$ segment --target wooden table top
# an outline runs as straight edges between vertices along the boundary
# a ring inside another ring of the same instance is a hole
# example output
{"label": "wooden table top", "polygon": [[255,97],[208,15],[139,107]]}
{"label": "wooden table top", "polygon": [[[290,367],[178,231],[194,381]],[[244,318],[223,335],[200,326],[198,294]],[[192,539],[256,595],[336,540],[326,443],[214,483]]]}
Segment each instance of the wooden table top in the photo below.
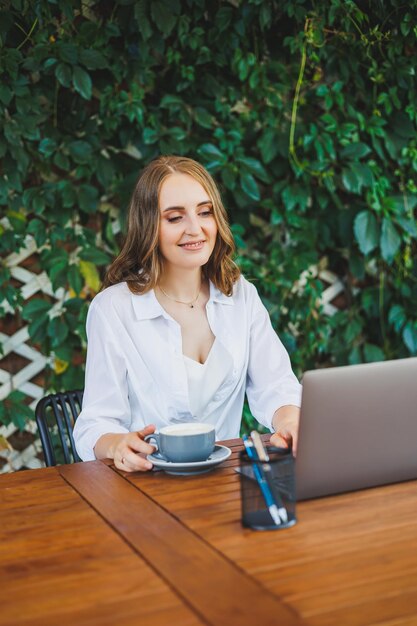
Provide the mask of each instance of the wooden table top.
{"label": "wooden table top", "polygon": [[239,476],[235,471],[240,440],[226,442],[233,451],[232,457],[212,472],[203,475],[175,477],[161,472],[127,474],[116,471],[110,462],[90,462],[0,476],[0,626],[104,625],[142,625],[291,626],[417,626],[417,481],[302,502],[297,505],[298,524],[289,529],[260,532],[241,527]]}

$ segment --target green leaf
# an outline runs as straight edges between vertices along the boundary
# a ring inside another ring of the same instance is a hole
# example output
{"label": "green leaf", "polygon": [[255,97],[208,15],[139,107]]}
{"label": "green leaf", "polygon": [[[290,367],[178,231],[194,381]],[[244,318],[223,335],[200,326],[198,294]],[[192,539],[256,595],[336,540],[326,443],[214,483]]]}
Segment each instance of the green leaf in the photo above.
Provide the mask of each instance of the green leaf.
{"label": "green leaf", "polygon": [[84,211],[88,213],[93,213],[97,209],[98,199],[98,192],[96,188],[90,185],[84,184],[80,186],[78,193],[78,197],[80,208]]}
{"label": "green leaf", "polygon": [[51,339],[51,344],[53,348],[57,347],[63,343],[67,337],[69,333],[69,329],[67,325],[62,317],[54,317],[51,321],[46,332]]}
{"label": "green leaf", "polygon": [[374,178],[373,173],[370,167],[365,163],[360,164],[356,163],[352,164],[351,168],[355,173],[359,181],[361,186],[367,187],[371,187],[374,183]]}
{"label": "green leaf", "polygon": [[371,168],[365,163],[361,163],[352,161],[348,167],[342,170],[342,181],[345,188],[349,191],[356,194],[361,194],[363,186],[368,187],[373,186],[374,180]]}
{"label": "green leaf", "polygon": [[270,178],[264,167],[259,160],[249,157],[238,157],[236,160],[238,164],[239,164],[248,170],[252,174],[262,181],[266,183],[270,183]]}
{"label": "green leaf", "polygon": [[261,152],[263,162],[268,165],[277,155],[279,151],[278,139],[276,134],[274,130],[269,127],[263,134],[258,142],[258,145]]}
{"label": "green leaf", "polygon": [[175,140],[180,142],[180,141],[184,140],[187,134],[185,130],[184,129],[177,126],[175,126],[169,129],[169,135]]}
{"label": "green leaf", "polygon": [[176,111],[184,107],[184,102],[183,98],[177,95],[167,94],[162,97],[159,106],[162,108],[171,109],[172,111]]}
{"label": "green leaf", "polygon": [[350,352],[349,354],[348,361],[350,365],[352,365],[362,363],[361,351],[359,346],[354,346]]}
{"label": "green leaf", "polygon": [[379,228],[374,214],[369,211],[361,211],[356,217],[354,223],[354,232],[356,240],[362,253],[366,255],[374,249],[375,249],[378,244],[379,234]]}
{"label": "green leaf", "polygon": [[62,181],[60,187],[61,194],[63,206],[67,208],[73,207],[76,203],[77,196],[76,195],[76,190],[73,185],[70,181]]}
{"label": "green leaf", "polygon": [[28,321],[35,317],[46,317],[52,305],[49,301],[34,298],[24,305],[22,312],[22,318]]}
{"label": "green leaf", "polygon": [[203,160],[207,169],[211,172],[213,172],[219,169],[225,165],[227,160],[226,156],[213,144],[204,144],[199,147],[197,151],[199,155]]}
{"label": "green leaf", "polygon": [[166,1],[158,0],[152,0],[151,7],[151,15],[154,22],[159,30],[166,36],[170,34],[173,29],[175,25],[177,20],[177,16],[173,13],[172,8],[172,3],[167,3]]}
{"label": "green leaf", "polygon": [[67,156],[61,152],[57,152],[54,156],[53,161],[54,164],[61,169],[68,171],[70,168],[70,162]]}
{"label": "green leaf", "polygon": [[391,263],[400,247],[401,243],[401,238],[396,229],[393,223],[388,219],[384,217],[382,224],[381,237],[380,244],[382,256],[387,263]]}
{"label": "green leaf", "polygon": [[49,318],[44,315],[39,315],[38,317],[34,317],[30,322],[28,328],[28,332],[31,339],[33,343],[44,341],[47,335],[47,331]]}
{"label": "green leaf", "polygon": [[41,220],[37,218],[33,218],[29,223],[27,228],[27,232],[33,235],[36,243],[38,247],[42,246],[45,242],[47,238],[47,233],[45,223]]}
{"label": "green leaf", "polygon": [[345,329],[344,338],[347,343],[350,344],[359,336],[362,330],[362,326],[361,322],[357,319],[352,319],[349,323]]}
{"label": "green leaf", "polygon": [[76,295],[79,295],[84,285],[84,281],[79,269],[76,265],[72,264],[69,268],[68,273],[68,281],[71,288],[72,288]]}
{"label": "green leaf", "polygon": [[144,129],[143,134],[143,139],[144,143],[148,145],[153,144],[157,142],[159,138],[159,134],[157,130],[152,128],[148,127]]}
{"label": "green leaf", "polygon": [[49,277],[51,280],[54,289],[60,288],[61,284],[59,283],[66,281],[68,269],[68,261],[64,259],[58,261],[52,265],[49,270]]}
{"label": "green leaf", "polygon": [[46,70],[47,70],[56,66],[58,62],[59,61],[55,58],[51,57],[51,58],[46,59],[43,64],[43,68]]}
{"label": "green leaf", "polygon": [[88,163],[92,156],[92,146],[88,142],[81,140],[77,140],[68,144],[68,149],[73,160],[78,163]]}
{"label": "green leaf", "polygon": [[103,54],[96,50],[88,49],[86,50],[81,50],[79,56],[81,63],[91,70],[100,69],[106,68],[108,65],[107,61]]}
{"label": "green leaf", "polygon": [[196,107],[194,110],[194,116],[197,123],[200,126],[207,129],[211,129],[213,126],[213,120],[211,115],[205,108],[201,107]]}
{"label": "green leaf", "polygon": [[417,354],[417,322],[408,321],[403,331],[403,339],[406,346],[412,355]]}
{"label": "green leaf", "polygon": [[3,84],[4,85],[0,85],[0,100],[5,106],[9,105],[13,97],[13,94],[11,90],[7,85]]}
{"label": "green leaf", "polygon": [[344,186],[346,190],[352,193],[359,194],[361,191],[363,184],[363,182],[360,170],[356,166],[356,168],[352,165],[347,168],[343,168],[342,173],[342,181]]}
{"label": "green leaf", "polygon": [[135,18],[139,28],[141,34],[144,41],[150,38],[152,34],[152,28],[150,23],[146,14],[147,0],[139,0],[135,3],[134,12]]}
{"label": "green leaf", "polygon": [[293,184],[285,188],[282,193],[282,196],[286,210],[290,212],[294,210],[297,206],[304,212],[308,205],[309,196],[309,192],[308,188],[304,185]]}
{"label": "green leaf", "polygon": [[232,191],[235,189],[236,185],[236,176],[234,172],[231,168],[232,167],[224,167],[221,171],[221,177],[224,184],[226,188]]}
{"label": "green leaf", "polygon": [[222,152],[213,144],[208,143],[200,146],[198,150],[199,154],[204,157],[211,160],[214,158],[220,160],[224,160],[224,156]]}
{"label": "green leaf", "polygon": [[110,263],[110,257],[103,251],[99,249],[90,247],[89,248],[85,248],[80,252],[79,256],[82,260],[86,261],[90,261],[98,265],[104,265]]}
{"label": "green leaf", "polygon": [[388,319],[389,322],[394,328],[397,333],[401,330],[404,325],[406,321],[406,317],[404,309],[401,305],[395,305],[392,306],[389,312]]}
{"label": "green leaf", "polygon": [[400,216],[396,218],[396,221],[401,227],[404,231],[406,233],[411,237],[413,238],[417,238],[417,220],[413,219],[409,219]]}
{"label": "green leaf", "polygon": [[224,6],[219,9],[215,17],[219,32],[220,33],[227,29],[231,21],[233,16],[233,12],[232,7]]}
{"label": "green leaf", "polygon": [[34,196],[32,202],[32,207],[36,214],[42,214],[46,208],[46,204],[44,195],[41,192]]}
{"label": "green leaf", "polygon": [[241,185],[243,190],[249,198],[256,201],[260,201],[260,192],[257,184],[252,174],[246,172],[241,174],[240,179]]}
{"label": "green leaf", "polygon": [[54,352],[56,357],[61,360],[63,361],[70,362],[72,357],[72,350],[70,346],[66,345],[62,345],[62,346],[55,348]]}
{"label": "green leaf", "polygon": [[[25,394],[17,390],[13,390],[7,397],[4,402],[7,411],[11,416],[11,421],[19,430],[23,430],[27,425],[27,421],[34,418],[33,410],[25,404],[26,397]],[[4,418],[4,411],[3,413],[3,420]]]}
{"label": "green leaf", "polygon": [[409,139],[416,137],[417,131],[410,118],[408,115],[400,111],[396,113],[393,119],[393,129],[396,135],[404,139]]}
{"label": "green leaf", "polygon": [[63,42],[59,42],[56,47],[57,47],[58,53],[62,61],[63,61],[71,65],[76,65],[78,58],[78,49],[76,45],[69,43]]}
{"label": "green leaf", "polygon": [[61,85],[65,87],[69,87],[71,83],[72,73],[71,69],[67,64],[61,63],[57,65],[55,71],[55,75],[57,79],[61,84]]}
{"label": "green leaf", "polygon": [[6,215],[11,225],[16,233],[23,234],[26,230],[27,227],[25,214],[19,211],[7,210]]}
{"label": "green leaf", "polygon": [[112,161],[104,156],[100,155],[97,161],[97,177],[100,182],[104,187],[108,187],[111,183],[115,173],[114,167]]}
{"label": "green leaf", "polygon": [[88,73],[83,69],[79,66],[75,66],[73,73],[73,85],[75,89],[83,98],[87,100],[91,99],[92,93],[92,82],[90,77]]}
{"label": "green leaf", "polygon": [[366,343],[364,347],[364,352],[365,362],[377,362],[385,360],[385,355],[382,349],[374,344]]}
{"label": "green leaf", "polygon": [[40,143],[38,148],[40,153],[47,157],[51,156],[57,148],[57,144],[55,140],[51,138],[44,138]]}
{"label": "green leaf", "polygon": [[360,142],[352,143],[344,147],[341,152],[341,157],[351,159],[358,159],[362,158],[367,155],[371,152],[371,148],[365,144]]}

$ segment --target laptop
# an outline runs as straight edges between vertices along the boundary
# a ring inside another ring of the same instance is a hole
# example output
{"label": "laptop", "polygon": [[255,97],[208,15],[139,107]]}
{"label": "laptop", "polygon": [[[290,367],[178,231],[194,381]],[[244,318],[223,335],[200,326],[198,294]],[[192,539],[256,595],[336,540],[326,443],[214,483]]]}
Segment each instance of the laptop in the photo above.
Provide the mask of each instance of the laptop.
{"label": "laptop", "polygon": [[297,500],[301,500],[399,482],[417,478],[417,357],[397,360],[308,371],[304,375],[298,449],[296,460],[296,486]]}

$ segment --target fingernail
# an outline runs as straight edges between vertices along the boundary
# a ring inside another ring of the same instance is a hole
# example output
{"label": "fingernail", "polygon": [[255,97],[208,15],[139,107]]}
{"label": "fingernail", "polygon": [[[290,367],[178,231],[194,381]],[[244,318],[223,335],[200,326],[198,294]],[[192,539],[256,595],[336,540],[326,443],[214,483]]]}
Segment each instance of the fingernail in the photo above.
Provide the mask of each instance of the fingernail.
{"label": "fingernail", "polygon": [[153,465],[149,462],[146,462],[145,465],[146,469],[152,469]]}

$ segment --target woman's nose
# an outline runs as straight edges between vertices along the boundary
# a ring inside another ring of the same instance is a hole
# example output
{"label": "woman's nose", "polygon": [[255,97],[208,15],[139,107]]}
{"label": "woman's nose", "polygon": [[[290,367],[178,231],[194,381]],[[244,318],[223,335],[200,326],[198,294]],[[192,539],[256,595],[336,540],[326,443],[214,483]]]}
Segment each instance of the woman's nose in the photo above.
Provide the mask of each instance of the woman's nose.
{"label": "woman's nose", "polygon": [[185,233],[189,235],[196,235],[200,233],[201,231],[201,226],[199,222],[198,217],[197,215],[188,215],[186,220],[185,229]]}

